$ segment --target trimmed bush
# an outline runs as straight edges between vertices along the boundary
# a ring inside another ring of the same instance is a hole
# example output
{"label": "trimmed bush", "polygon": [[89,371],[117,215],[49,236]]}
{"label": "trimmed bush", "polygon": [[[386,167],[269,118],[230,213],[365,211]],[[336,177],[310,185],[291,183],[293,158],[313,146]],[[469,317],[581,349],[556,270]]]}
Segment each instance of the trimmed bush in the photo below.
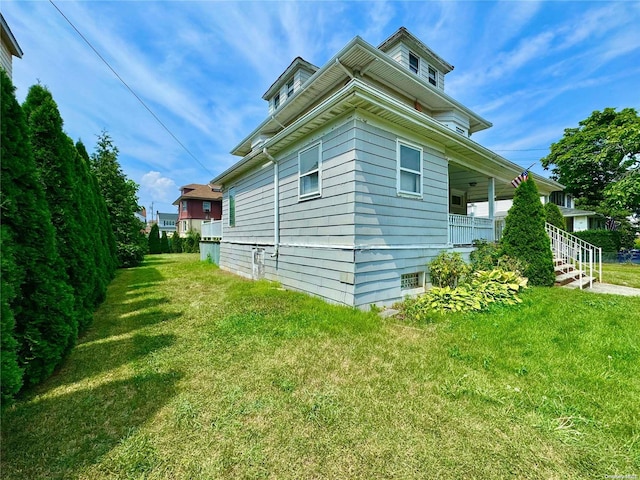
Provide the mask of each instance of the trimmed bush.
{"label": "trimmed bush", "polygon": [[528,278],[531,285],[542,286],[552,286],[555,279],[553,260],[550,244],[550,240],[545,229],[545,214],[538,190],[532,177],[530,175],[528,180],[522,183],[517,187],[511,208],[505,220],[505,226],[501,243],[501,252],[524,263],[525,267],[523,274]]}
{"label": "trimmed bush", "polygon": [[598,247],[601,247],[603,252],[618,252],[621,247],[621,233],[618,231],[600,229],[598,230],[588,230],[572,233],[577,237],[585,241]]}
{"label": "trimmed bush", "polygon": [[148,254],[158,254],[162,253],[161,249],[161,245],[159,232],[159,228],[156,222],[151,227],[148,238]]}
{"label": "trimmed bush", "polygon": [[498,244],[493,242],[488,242],[483,239],[478,240],[474,240],[473,244],[475,248],[470,254],[470,263],[472,271],[492,270],[497,264],[500,251]]}
{"label": "trimmed bush", "polygon": [[544,205],[544,209],[546,218],[546,222],[550,224],[555,226],[560,229],[566,231],[566,223],[564,218],[559,208],[555,203],[548,202]]}
{"label": "trimmed bush", "polygon": [[171,250],[168,237],[166,231],[163,231],[160,240],[160,247],[161,253],[169,253],[172,251]]}
{"label": "trimmed bush", "polygon": [[443,287],[448,286],[454,288],[469,273],[470,269],[468,265],[464,262],[459,252],[448,253],[443,251],[428,264],[432,285],[439,287]]}

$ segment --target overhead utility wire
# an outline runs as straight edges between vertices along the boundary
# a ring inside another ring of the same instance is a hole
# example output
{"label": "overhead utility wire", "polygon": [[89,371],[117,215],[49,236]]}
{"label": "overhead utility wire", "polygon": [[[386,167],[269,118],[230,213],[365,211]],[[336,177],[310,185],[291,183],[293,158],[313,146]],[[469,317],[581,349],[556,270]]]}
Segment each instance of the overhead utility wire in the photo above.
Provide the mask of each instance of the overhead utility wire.
{"label": "overhead utility wire", "polygon": [[147,105],[142,99],[124,80],[83,34],[79,30],[59,8],[52,0],[48,0],[53,6],[62,16],[84,41],[129,91],[157,121],[181,147],[210,175],[214,176],[199,160],[177,137],[160,119]]}

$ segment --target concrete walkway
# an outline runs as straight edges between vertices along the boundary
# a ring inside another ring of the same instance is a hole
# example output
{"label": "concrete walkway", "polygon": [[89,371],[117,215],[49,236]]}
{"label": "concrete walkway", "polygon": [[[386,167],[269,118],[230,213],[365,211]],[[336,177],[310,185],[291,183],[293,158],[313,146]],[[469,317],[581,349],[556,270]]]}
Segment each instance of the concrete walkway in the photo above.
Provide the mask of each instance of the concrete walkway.
{"label": "concrete walkway", "polygon": [[[610,284],[604,283],[594,282],[590,288],[584,288],[584,291],[596,293],[614,294],[618,295],[629,296],[640,296],[640,289],[636,288],[629,287]],[[564,288],[571,288],[576,289],[577,287],[570,284],[564,286]]]}

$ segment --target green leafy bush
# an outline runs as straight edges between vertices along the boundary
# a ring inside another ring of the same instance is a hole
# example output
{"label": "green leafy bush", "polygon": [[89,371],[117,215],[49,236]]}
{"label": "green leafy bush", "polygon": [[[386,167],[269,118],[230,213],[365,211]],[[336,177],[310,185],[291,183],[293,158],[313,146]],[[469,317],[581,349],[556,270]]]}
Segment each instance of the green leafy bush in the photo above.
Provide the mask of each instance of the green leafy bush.
{"label": "green leafy bush", "polygon": [[441,287],[434,287],[426,293],[420,297],[407,299],[400,305],[401,317],[408,320],[419,321],[428,321],[436,313],[481,311],[493,304],[514,305],[522,302],[517,294],[527,286],[528,280],[517,273],[496,268],[492,270],[474,272],[469,281],[456,287],[445,286]]}
{"label": "green leafy bush", "polygon": [[472,271],[491,270],[497,265],[499,256],[499,247],[497,243],[491,242],[482,239],[480,240],[474,240],[473,244],[475,248],[470,254],[470,263]]}
{"label": "green leafy bush", "polygon": [[544,210],[546,218],[546,222],[557,227],[558,228],[566,231],[566,223],[564,218],[559,208],[555,203],[547,202],[544,206]]}
{"label": "green leafy bush", "polygon": [[464,261],[460,253],[456,252],[450,253],[443,251],[428,264],[432,285],[439,287],[446,287],[444,286],[454,287],[463,280],[470,270],[469,266]]}
{"label": "green leafy bush", "polygon": [[574,235],[583,240],[598,247],[601,247],[603,252],[618,252],[621,247],[621,235],[619,231],[599,229],[597,230],[587,230],[578,232],[574,232]]}

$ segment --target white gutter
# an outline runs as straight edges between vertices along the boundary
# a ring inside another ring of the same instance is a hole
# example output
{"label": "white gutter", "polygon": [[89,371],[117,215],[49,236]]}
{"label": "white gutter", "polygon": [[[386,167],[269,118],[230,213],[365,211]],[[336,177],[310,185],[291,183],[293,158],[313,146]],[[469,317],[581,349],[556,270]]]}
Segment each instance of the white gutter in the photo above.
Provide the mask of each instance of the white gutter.
{"label": "white gutter", "polygon": [[266,147],[264,147],[263,152],[268,159],[273,163],[274,169],[274,253],[270,256],[277,258],[279,253],[280,236],[279,229],[279,225],[280,221],[279,216],[279,169],[277,161],[269,154]]}

